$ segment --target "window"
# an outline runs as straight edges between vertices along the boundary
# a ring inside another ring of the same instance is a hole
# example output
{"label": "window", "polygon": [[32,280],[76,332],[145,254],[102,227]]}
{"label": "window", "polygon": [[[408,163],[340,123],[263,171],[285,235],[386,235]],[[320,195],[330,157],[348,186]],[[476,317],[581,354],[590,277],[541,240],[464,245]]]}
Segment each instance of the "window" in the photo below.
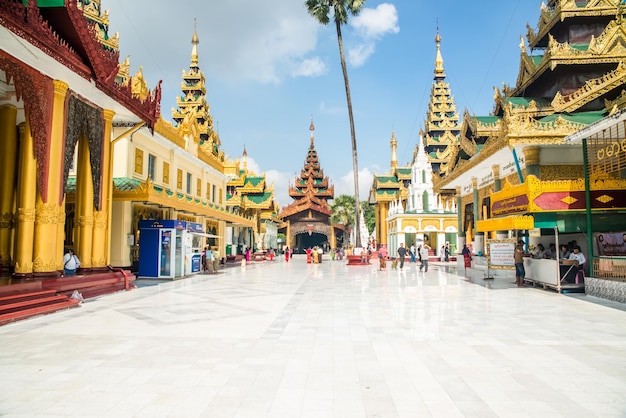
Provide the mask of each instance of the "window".
{"label": "window", "polygon": [[177,172],[177,189],[182,189],[183,187],[183,173],[181,169],[178,169]]}
{"label": "window", "polygon": [[156,163],[156,156],[151,154],[149,154],[148,159],[148,175],[150,179],[150,180],[154,181],[155,177]]}
{"label": "window", "polygon": [[191,194],[192,175],[191,173],[187,173],[186,178],[186,192],[187,194]]}
{"label": "window", "polygon": [[143,150],[135,148],[135,172],[139,174],[143,174]]}
{"label": "window", "polygon": [[211,201],[216,204],[216,186],[214,185],[212,185]]}
{"label": "window", "polygon": [[211,187],[210,183],[207,182],[206,185],[206,197],[207,201],[210,201],[210,197]]}
{"label": "window", "polygon": [[169,185],[169,169],[170,167],[168,162],[163,162],[163,183],[167,185]]}
{"label": "window", "polygon": [[197,180],[197,190],[196,192],[197,196],[202,196],[202,181],[199,177]]}

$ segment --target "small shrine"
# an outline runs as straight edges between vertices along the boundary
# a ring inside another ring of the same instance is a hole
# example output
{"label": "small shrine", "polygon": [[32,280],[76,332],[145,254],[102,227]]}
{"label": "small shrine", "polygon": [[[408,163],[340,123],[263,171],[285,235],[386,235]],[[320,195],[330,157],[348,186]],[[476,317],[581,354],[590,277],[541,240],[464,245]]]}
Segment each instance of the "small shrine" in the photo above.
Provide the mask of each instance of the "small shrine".
{"label": "small shrine", "polygon": [[286,245],[296,251],[301,252],[314,246],[323,247],[325,252],[335,247],[343,240],[343,228],[336,225],[331,225],[330,220],[332,210],[328,201],[334,199],[334,187],[321,168],[314,141],[314,124],[311,120],[310,129],[310,142],[304,166],[299,175],[289,189],[289,196],[294,199],[293,203],[283,208],[280,215],[283,221],[279,229],[286,237]]}

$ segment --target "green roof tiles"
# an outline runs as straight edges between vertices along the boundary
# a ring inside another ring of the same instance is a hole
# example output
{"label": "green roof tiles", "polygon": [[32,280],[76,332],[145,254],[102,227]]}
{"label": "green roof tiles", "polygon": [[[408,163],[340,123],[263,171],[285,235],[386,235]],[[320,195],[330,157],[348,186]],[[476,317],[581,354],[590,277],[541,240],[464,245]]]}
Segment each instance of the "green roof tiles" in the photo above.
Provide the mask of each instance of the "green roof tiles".
{"label": "green roof tiles", "polygon": [[476,115],[475,120],[483,124],[490,124],[497,123],[500,119],[501,121],[501,117],[497,116],[477,116]]}
{"label": "green roof tiles", "polygon": [[584,124],[587,125],[597,121],[604,117],[606,112],[603,110],[599,111],[594,111],[574,113],[571,114],[567,113],[558,114],[560,113],[553,114],[540,119],[538,121],[547,123],[555,121],[559,117],[571,122]]}
{"label": "green roof tiles", "polygon": [[[133,191],[141,185],[141,182],[137,180],[125,177],[119,178],[113,178],[114,187],[119,190],[124,191]],[[68,180],[68,186],[69,184],[69,179]]]}

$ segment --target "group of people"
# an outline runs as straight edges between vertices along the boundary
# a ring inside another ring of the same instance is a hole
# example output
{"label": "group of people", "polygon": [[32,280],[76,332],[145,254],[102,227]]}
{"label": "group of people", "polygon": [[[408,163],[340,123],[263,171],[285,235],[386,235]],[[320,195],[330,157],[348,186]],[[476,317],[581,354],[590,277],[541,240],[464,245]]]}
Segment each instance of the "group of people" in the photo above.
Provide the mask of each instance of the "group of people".
{"label": "group of people", "polygon": [[311,262],[311,261],[315,264],[322,263],[322,256],[324,253],[323,248],[320,246],[315,246],[312,248],[307,248],[306,252],[307,256],[307,262]]}
{"label": "group of people", "polygon": [[[565,260],[569,260],[573,262],[577,270],[577,274],[582,274],[584,277],[584,265],[587,261],[575,239],[567,244],[563,244],[559,246],[558,258],[561,263]],[[519,287],[524,287],[525,271],[523,260],[525,253],[523,240],[519,240],[514,251],[514,258],[516,277],[515,283]],[[530,252],[532,257],[538,259],[557,259],[556,245],[551,243],[549,246],[549,250],[545,250],[543,245],[539,243],[534,251]],[[566,283],[566,279],[563,279],[562,284]]]}
{"label": "group of people", "polygon": [[212,249],[206,246],[202,253],[202,260],[203,272],[210,274],[217,274],[219,266],[220,258],[220,254],[217,246]]}
{"label": "group of people", "polygon": [[[404,243],[401,243],[397,250],[397,258],[392,256],[392,268],[399,268],[402,272],[407,256],[410,257],[410,262],[416,262],[418,259],[420,263],[419,271],[428,272],[430,251],[431,247],[427,244],[419,245],[416,249],[414,245],[407,249]],[[386,246],[382,245],[378,250],[379,266],[379,270],[386,270],[386,262],[389,256]],[[449,261],[449,253],[448,251],[447,256]],[[445,260],[447,258],[441,257]]]}

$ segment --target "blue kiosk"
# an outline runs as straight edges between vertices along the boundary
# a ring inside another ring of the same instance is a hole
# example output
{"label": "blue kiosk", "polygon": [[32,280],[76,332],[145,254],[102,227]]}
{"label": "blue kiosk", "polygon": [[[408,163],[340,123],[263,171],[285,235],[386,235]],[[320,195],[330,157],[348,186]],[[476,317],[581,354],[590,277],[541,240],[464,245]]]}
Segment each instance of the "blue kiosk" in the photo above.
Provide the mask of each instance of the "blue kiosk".
{"label": "blue kiosk", "polygon": [[193,235],[201,235],[202,225],[178,220],[142,220],[139,225],[140,230],[139,265],[139,277],[152,278],[173,279],[182,277],[186,275],[201,272],[201,248],[194,247],[194,242],[201,246],[201,241]]}

